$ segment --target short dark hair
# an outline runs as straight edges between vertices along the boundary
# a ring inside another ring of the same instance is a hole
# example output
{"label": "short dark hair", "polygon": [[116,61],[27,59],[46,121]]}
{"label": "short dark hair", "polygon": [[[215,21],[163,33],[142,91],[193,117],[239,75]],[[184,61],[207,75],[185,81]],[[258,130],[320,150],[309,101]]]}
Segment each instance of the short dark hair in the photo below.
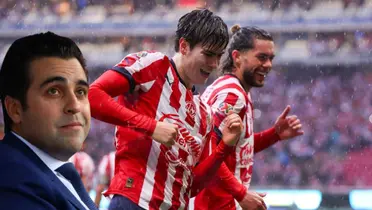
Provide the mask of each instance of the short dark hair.
{"label": "short dark hair", "polygon": [[196,9],[182,16],[179,20],[175,37],[175,51],[178,52],[179,50],[179,41],[182,37],[190,44],[190,48],[193,49],[194,46],[200,43],[208,48],[220,49],[224,49],[227,45],[229,38],[228,30],[227,26],[224,22],[220,17],[215,15],[207,9]]}
{"label": "short dark hair", "polygon": [[233,50],[237,50],[243,52],[254,49],[255,45],[254,44],[256,39],[264,40],[273,41],[273,38],[270,33],[260,28],[256,27],[242,27],[241,29],[239,25],[234,25],[231,29],[232,33],[232,37],[231,37],[228,45],[225,52],[221,58],[219,70],[223,73],[227,73],[231,72],[234,66],[232,55]]}
{"label": "short dark hair", "polygon": [[31,62],[37,59],[45,57],[57,57],[65,59],[75,58],[79,61],[88,79],[85,60],[80,50],[74,41],[66,37],[59,36],[51,32],[41,33],[28,36],[18,39],[12,43],[5,56],[3,62],[0,73],[0,97],[2,104],[4,118],[5,132],[9,132],[11,129],[12,121],[7,112],[5,106],[5,97],[8,96],[19,100],[24,110],[27,110],[27,92],[31,83],[30,73],[29,69],[30,69]]}

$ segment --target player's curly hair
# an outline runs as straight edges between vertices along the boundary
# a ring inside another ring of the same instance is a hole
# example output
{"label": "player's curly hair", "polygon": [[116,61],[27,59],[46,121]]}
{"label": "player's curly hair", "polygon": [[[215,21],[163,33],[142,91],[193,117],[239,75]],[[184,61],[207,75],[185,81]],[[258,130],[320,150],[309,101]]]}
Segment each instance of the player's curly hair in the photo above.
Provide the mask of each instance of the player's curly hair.
{"label": "player's curly hair", "polygon": [[229,42],[225,52],[221,58],[220,63],[219,69],[222,74],[232,72],[234,65],[232,55],[233,50],[237,50],[242,52],[250,50],[254,48],[254,40],[256,39],[273,41],[271,34],[264,30],[257,27],[240,27],[239,25],[235,25],[231,27],[232,36]]}
{"label": "player's curly hair", "polygon": [[204,47],[216,49],[224,49],[227,45],[229,40],[228,27],[220,17],[213,14],[214,13],[207,9],[196,9],[186,14],[180,18],[178,23],[177,30],[175,36],[175,51],[178,52],[179,50],[179,42],[180,38],[184,38],[190,45],[191,50],[195,45],[200,43]]}

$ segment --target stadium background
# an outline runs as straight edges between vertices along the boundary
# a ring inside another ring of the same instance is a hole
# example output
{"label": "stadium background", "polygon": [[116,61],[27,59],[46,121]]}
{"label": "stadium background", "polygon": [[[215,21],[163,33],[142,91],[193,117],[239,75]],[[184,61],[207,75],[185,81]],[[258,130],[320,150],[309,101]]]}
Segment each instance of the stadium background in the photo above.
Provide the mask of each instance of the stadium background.
{"label": "stadium background", "polygon": [[[56,33],[71,37],[78,42],[87,60],[90,73],[90,81],[94,81],[103,71],[121,60],[126,53],[155,49],[172,56],[174,51],[173,34],[179,17],[192,9],[199,7],[208,7],[222,17],[230,27],[237,23],[243,26],[254,25],[262,27],[273,34],[276,44],[276,55],[273,71],[269,74],[265,87],[252,90],[255,109],[255,132],[270,127],[278,115],[287,104],[291,104],[293,113],[299,116],[304,126],[305,135],[289,141],[280,143],[255,156],[252,189],[269,192],[266,200],[271,208],[284,209],[372,209],[372,26],[372,0],[231,0],[57,0],[0,0],[0,60],[2,60],[9,46],[16,38],[32,33],[50,30]],[[113,126],[93,120],[85,151],[89,153],[97,165],[102,156],[113,149]],[[202,92],[205,86],[198,86]],[[213,75],[208,84],[217,76]]]}

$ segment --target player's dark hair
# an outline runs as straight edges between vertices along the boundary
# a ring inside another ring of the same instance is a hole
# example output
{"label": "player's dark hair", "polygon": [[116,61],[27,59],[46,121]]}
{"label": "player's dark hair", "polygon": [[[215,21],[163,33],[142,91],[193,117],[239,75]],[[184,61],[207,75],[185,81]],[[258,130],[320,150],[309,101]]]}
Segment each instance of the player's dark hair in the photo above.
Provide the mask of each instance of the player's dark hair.
{"label": "player's dark hair", "polygon": [[80,50],[74,41],[66,37],[59,36],[51,32],[41,33],[28,36],[18,39],[12,43],[5,56],[2,65],[0,73],[0,98],[2,104],[5,128],[4,129],[5,133],[10,131],[12,123],[12,121],[7,112],[5,106],[5,97],[9,96],[20,101],[23,109],[27,110],[27,92],[31,83],[30,70],[31,62],[37,59],[47,57],[56,57],[65,59],[76,58],[82,66],[87,77],[88,77],[87,73],[85,60]]}
{"label": "player's dark hair", "polygon": [[228,30],[227,26],[224,22],[220,17],[215,15],[207,9],[198,9],[190,12],[181,17],[179,20],[175,37],[175,51],[178,52],[179,50],[179,41],[182,37],[190,44],[190,48],[193,49],[194,46],[200,43],[203,47],[217,49],[224,49],[227,45],[229,38]]}
{"label": "player's dark hair", "polygon": [[232,37],[231,37],[228,45],[225,52],[221,58],[219,68],[222,73],[227,73],[232,72],[234,65],[232,56],[232,52],[235,50],[242,52],[244,52],[255,48],[254,42],[256,39],[263,40],[273,41],[271,34],[264,30],[257,27],[242,27],[242,28],[238,25],[234,25],[231,29],[232,33]]}

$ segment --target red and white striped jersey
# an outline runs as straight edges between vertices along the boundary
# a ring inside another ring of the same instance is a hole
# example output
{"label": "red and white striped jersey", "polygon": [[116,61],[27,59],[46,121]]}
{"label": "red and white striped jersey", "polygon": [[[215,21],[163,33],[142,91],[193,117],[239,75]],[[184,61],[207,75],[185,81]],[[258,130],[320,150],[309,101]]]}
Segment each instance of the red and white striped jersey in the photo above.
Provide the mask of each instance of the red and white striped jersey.
{"label": "red and white striped jersey", "polygon": [[93,184],[93,180],[95,167],[94,162],[90,155],[89,155],[86,153],[81,151],[76,153],[68,160],[69,162],[73,163],[78,172],[80,176],[81,177],[85,177],[87,182],[85,183],[84,181],[84,184],[88,184],[88,187],[91,188]]}
{"label": "red and white striped jersey", "polygon": [[[116,168],[114,177],[106,194],[119,194],[125,196],[144,209],[185,209],[188,205],[192,180],[192,169],[198,161],[205,143],[205,139],[211,130],[211,111],[209,107],[204,105],[199,96],[195,95],[192,90],[187,89],[179,77],[174,63],[162,53],[145,51],[128,55],[118,64],[111,69],[124,75],[130,81],[132,94],[131,101],[133,105],[127,108],[150,117],[158,121],[173,123],[179,126],[179,133],[175,145],[169,148],[151,139],[150,135],[130,126],[117,126],[116,137]],[[118,103],[125,105],[125,93],[118,97]]]}
{"label": "red and white striped jersey", "polygon": [[101,161],[98,167],[98,177],[97,177],[99,184],[102,184],[108,186],[110,182],[114,175],[115,163],[115,151],[113,151],[108,154],[103,156]]}
{"label": "red and white striped jersey", "polygon": [[[253,107],[250,94],[246,92],[236,77],[232,75],[225,75],[220,77],[209,86],[206,89],[202,95],[202,100],[211,106],[213,114],[213,121],[215,126],[222,130],[223,126],[223,119],[226,117],[229,110],[232,110],[240,116],[243,122],[244,130],[241,135],[240,139],[235,146],[235,153],[232,153],[225,161],[228,167],[238,180],[248,189],[250,184],[253,164],[254,146],[253,119]],[[211,142],[207,142],[207,148],[210,154],[212,151]],[[235,201],[237,209],[241,208]],[[214,193],[218,194],[219,190],[214,190]]]}

